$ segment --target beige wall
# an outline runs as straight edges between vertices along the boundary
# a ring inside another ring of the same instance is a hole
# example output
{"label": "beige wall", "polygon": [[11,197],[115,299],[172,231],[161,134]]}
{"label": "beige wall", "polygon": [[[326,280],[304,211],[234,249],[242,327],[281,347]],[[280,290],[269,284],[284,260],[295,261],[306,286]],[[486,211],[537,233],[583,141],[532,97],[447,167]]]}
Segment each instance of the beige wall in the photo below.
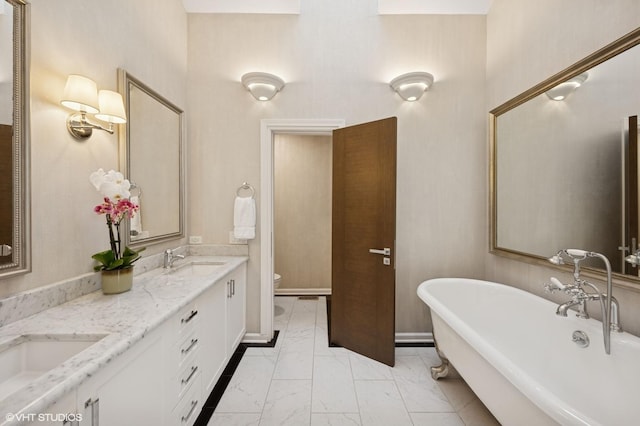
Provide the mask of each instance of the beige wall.
{"label": "beige wall", "polygon": [[[636,0],[619,0],[604,2],[597,0],[542,0],[534,2],[523,0],[494,0],[487,19],[487,110],[492,109],[546,78],[564,69],[589,54],[636,28],[640,25],[640,3]],[[517,286],[543,296],[543,285],[552,275],[569,281],[569,274],[559,274],[557,270],[510,260],[488,254],[487,259],[487,278]],[[640,336],[640,293],[616,287],[613,294],[620,300],[623,326],[628,330]],[[567,295],[557,295],[553,300],[565,300]]]}
{"label": "beige wall", "polygon": [[[425,279],[444,276],[483,277],[486,247],[486,183],[485,16],[377,16],[376,1],[303,0],[300,15],[189,15],[189,112],[190,158],[189,162],[190,234],[201,235],[206,243],[226,243],[232,226],[232,207],[236,189],[244,180],[260,188],[260,119],[330,118],[344,119],[348,125],[393,116],[398,116],[397,237],[397,332],[423,332],[431,330],[427,310],[416,294],[416,287]],[[421,69],[434,74],[436,82],[419,102],[405,103],[387,85],[398,74]],[[260,240],[264,237],[257,228],[257,238],[249,243],[248,331],[257,333],[260,308]],[[276,73],[288,83],[271,102],[256,102],[240,83],[241,74],[252,71]],[[256,193],[258,207],[262,201]]]}
{"label": "beige wall", "polygon": [[[91,254],[107,248],[108,240],[104,218],[93,213],[92,209],[100,200],[98,194],[88,181],[89,174],[101,167],[106,170],[118,167],[118,137],[97,130],[89,141],[79,143],[66,131],[65,122],[68,110],[58,104],[69,73],[85,74],[95,80],[100,88],[117,90],[117,68],[121,66],[181,107],[186,105],[187,31],[187,16],[180,1],[130,0],[31,0],[31,114],[32,273],[0,281],[0,297],[72,277],[92,271]],[[162,246],[147,249],[146,255],[159,252]],[[169,246],[176,246],[180,242],[174,241]]]}
{"label": "beige wall", "polygon": [[332,140],[330,136],[321,136],[283,134],[274,136],[274,256],[275,272],[283,276],[279,290],[296,289],[331,289],[331,232],[332,200]]}

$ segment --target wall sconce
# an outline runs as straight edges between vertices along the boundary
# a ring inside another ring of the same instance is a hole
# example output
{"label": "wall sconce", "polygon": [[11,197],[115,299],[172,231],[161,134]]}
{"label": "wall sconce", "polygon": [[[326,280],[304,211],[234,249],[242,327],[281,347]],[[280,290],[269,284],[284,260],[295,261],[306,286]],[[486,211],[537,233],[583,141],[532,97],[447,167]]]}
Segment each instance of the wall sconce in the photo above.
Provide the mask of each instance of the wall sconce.
{"label": "wall sconce", "polygon": [[[67,121],[67,129],[75,138],[81,140],[89,138],[92,134],[93,129],[104,130],[113,135],[113,124],[126,123],[126,115],[122,97],[119,93],[108,90],[102,90],[98,92],[96,83],[89,78],[79,75],[69,75],[65,87],[61,105],[78,112],[69,114]],[[109,123],[109,127],[104,127],[98,124],[92,123],[87,119],[86,114],[92,114],[98,119]]]}
{"label": "wall sconce", "polygon": [[428,88],[433,84],[434,78],[432,74],[425,72],[411,72],[399,76],[395,78],[390,82],[390,86],[406,101],[417,101]]}
{"label": "wall sconce", "polygon": [[284,88],[285,82],[279,77],[271,74],[259,72],[252,72],[242,75],[241,80],[243,85],[252,95],[256,100],[263,101],[267,101],[273,98],[277,92]]}
{"label": "wall sconce", "polygon": [[548,97],[552,100],[559,101],[563,100],[570,94],[583,84],[588,78],[588,73],[582,73],[566,81],[559,84],[546,92],[545,92]]}

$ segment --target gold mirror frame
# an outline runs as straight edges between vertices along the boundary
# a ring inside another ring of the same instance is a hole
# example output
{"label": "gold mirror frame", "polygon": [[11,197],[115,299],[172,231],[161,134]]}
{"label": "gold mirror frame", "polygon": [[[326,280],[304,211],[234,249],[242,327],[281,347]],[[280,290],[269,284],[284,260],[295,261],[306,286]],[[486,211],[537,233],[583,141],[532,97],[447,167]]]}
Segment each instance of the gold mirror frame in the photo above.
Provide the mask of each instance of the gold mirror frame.
{"label": "gold mirror frame", "polygon": [[[133,123],[131,111],[131,88],[135,88],[139,92],[148,96],[149,100],[171,113],[175,114],[178,124],[177,132],[179,136],[175,143],[175,147],[178,154],[178,168],[177,175],[170,178],[177,182],[177,201],[164,201],[163,206],[175,206],[178,217],[177,222],[177,229],[163,230],[147,237],[132,239],[130,233],[131,226],[129,221],[127,221],[124,240],[126,245],[134,248],[158,243],[169,240],[183,238],[185,234],[185,146],[184,123],[184,111],[123,69],[118,69],[118,86],[123,98],[128,119],[124,130],[119,132],[120,168],[124,175],[132,181],[132,185],[136,184],[135,179],[135,170],[147,167],[154,167],[154,164],[140,165],[132,164],[131,145],[131,126],[139,126],[141,123]],[[143,184],[138,189],[142,192],[141,201],[141,210],[145,209],[145,197],[162,192],[163,188],[145,188]],[[141,124],[148,126],[157,126],[159,117],[149,117],[149,120]],[[157,214],[165,210],[161,209],[149,209]],[[132,196],[135,191],[132,187]]]}
{"label": "gold mirror frame", "polygon": [[29,37],[30,32],[29,5],[25,0],[1,0],[13,8],[13,155],[12,185],[14,198],[13,203],[13,222],[12,261],[0,266],[0,279],[31,272],[30,227],[30,183],[29,140],[30,130],[29,107],[29,70],[30,60]]}
{"label": "gold mirror frame", "polygon": [[[552,267],[553,265],[543,256],[497,247],[497,176],[496,170],[497,160],[496,154],[497,134],[497,121],[498,117],[536,97],[561,83],[587,71],[592,68],[640,44],[640,27],[610,44],[602,48],[560,72],[552,76],[492,110],[489,114],[490,164],[489,172],[490,188],[489,192],[490,202],[490,233],[489,237],[491,253],[512,259]],[[640,283],[640,277],[618,273],[614,273],[615,277],[621,280],[617,285],[627,286],[625,282]],[[600,278],[605,278],[605,273],[601,270],[594,268],[588,268],[588,274]],[[565,266],[554,266],[558,268],[569,269]],[[637,290],[637,284],[630,287]]]}

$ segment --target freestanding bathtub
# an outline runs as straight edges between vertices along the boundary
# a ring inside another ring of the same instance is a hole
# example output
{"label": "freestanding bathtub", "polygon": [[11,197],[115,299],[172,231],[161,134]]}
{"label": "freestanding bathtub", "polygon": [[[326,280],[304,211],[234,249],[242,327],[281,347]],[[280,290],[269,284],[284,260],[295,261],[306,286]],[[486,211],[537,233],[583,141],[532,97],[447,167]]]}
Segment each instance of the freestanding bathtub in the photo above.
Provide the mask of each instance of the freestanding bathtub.
{"label": "freestanding bathtub", "polygon": [[[527,292],[505,285],[484,281],[468,279],[441,278],[422,282],[417,291],[420,298],[430,307],[435,339],[439,352],[446,357],[502,425],[544,425],[548,424],[620,426],[640,424],[640,339],[628,333],[611,332],[611,355],[606,355],[604,348],[601,322],[591,319],[579,319],[570,313],[566,318],[555,315],[556,304]],[[590,342],[587,347],[581,347],[571,339],[576,329],[585,332]],[[596,301],[590,308],[597,309]]]}

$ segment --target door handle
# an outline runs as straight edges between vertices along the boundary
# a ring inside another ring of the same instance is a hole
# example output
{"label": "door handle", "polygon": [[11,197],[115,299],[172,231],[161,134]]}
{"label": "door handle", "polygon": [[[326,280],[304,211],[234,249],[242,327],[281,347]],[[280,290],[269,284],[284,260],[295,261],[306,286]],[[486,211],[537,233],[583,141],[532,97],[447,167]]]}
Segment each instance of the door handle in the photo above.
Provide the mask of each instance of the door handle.
{"label": "door handle", "polygon": [[373,249],[369,249],[369,253],[378,254],[386,256],[390,256],[391,254],[391,249],[389,248],[379,249],[375,249],[371,248]]}

